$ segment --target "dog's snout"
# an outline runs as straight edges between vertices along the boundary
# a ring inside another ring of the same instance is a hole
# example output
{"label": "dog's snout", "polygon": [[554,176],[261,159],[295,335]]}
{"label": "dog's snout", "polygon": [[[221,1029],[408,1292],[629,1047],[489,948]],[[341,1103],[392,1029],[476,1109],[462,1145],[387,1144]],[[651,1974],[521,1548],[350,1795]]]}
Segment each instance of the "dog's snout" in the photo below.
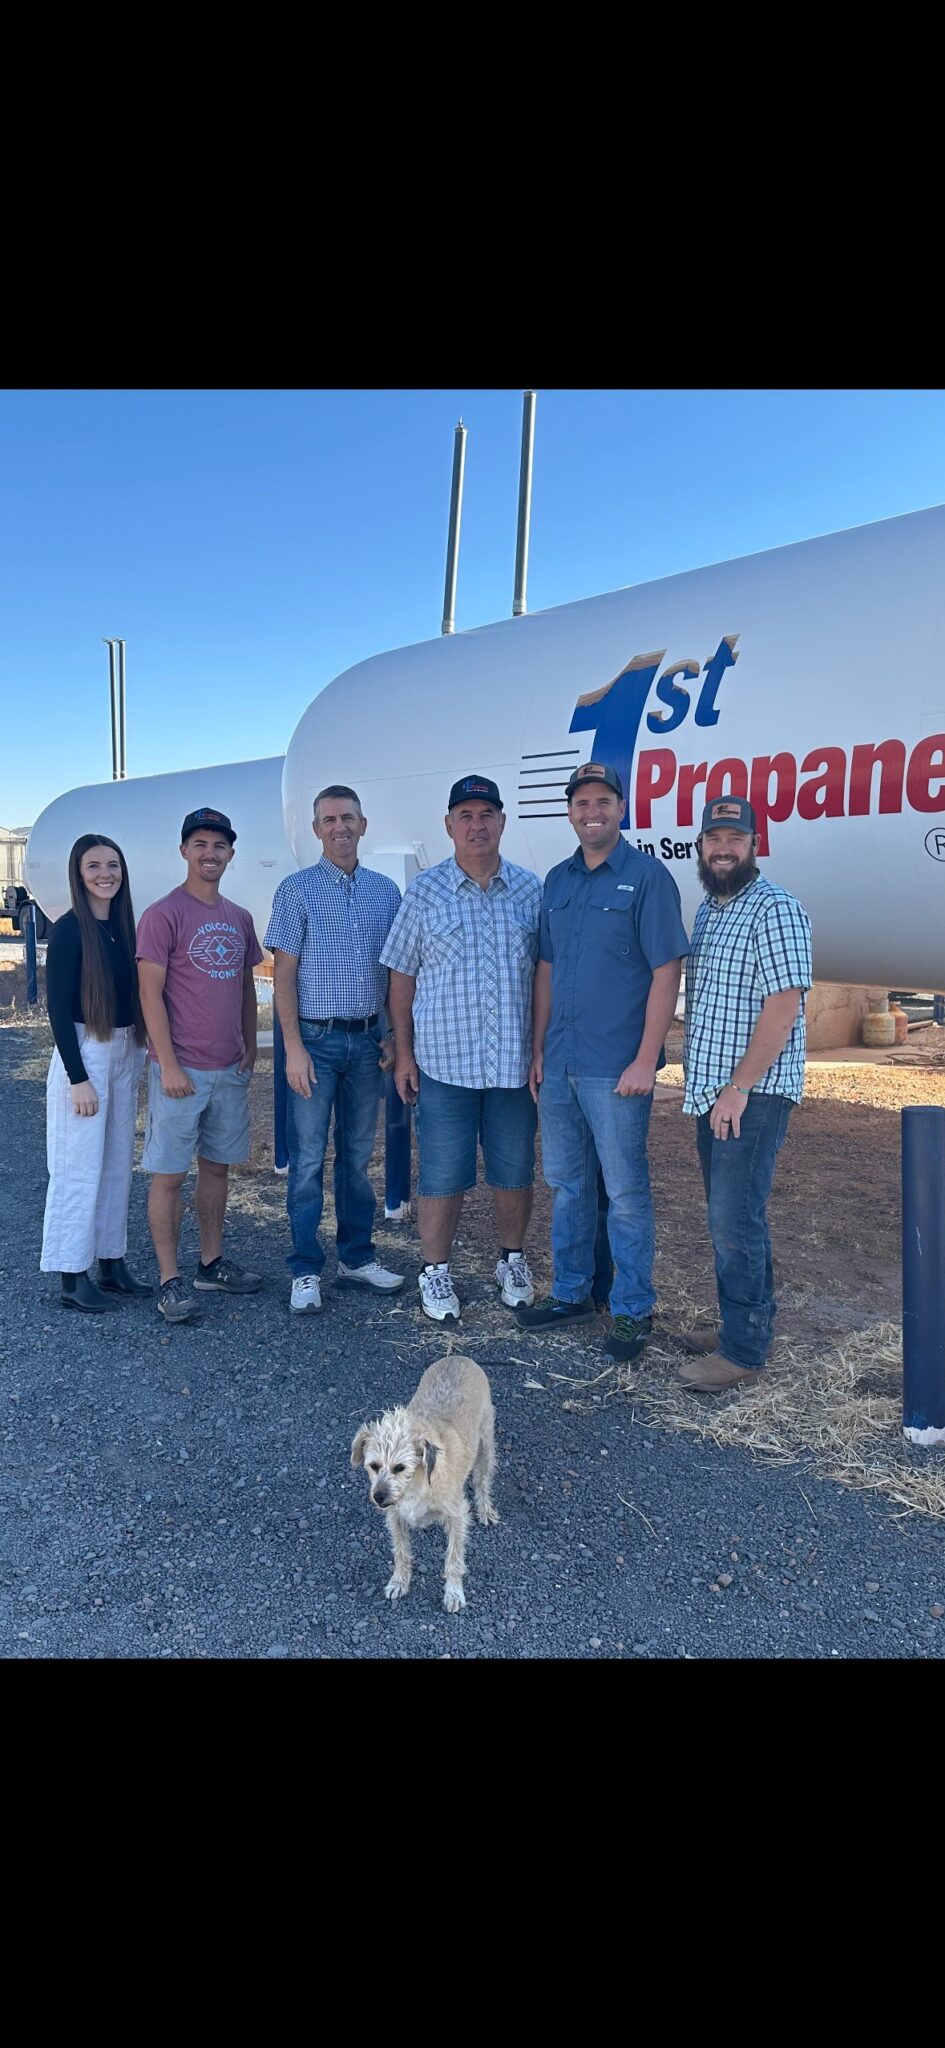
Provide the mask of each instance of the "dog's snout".
{"label": "dog's snout", "polygon": [[374,1489],[371,1495],[372,1503],[380,1508],[386,1507],[389,1502],[389,1494],[385,1488],[379,1486]]}

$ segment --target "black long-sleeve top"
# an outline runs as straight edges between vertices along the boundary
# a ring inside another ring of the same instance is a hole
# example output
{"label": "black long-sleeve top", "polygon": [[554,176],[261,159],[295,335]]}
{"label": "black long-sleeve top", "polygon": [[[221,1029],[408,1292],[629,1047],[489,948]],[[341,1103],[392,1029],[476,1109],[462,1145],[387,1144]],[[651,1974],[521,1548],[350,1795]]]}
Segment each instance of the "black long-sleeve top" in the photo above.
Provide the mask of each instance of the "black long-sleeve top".
{"label": "black long-sleeve top", "polygon": [[[55,1042],[70,1082],[74,1085],[89,1079],[81,1058],[75,1026],[76,1022],[84,1022],[81,1000],[82,939],[75,912],[70,910],[54,924],[48,943],[46,961],[47,1008]],[[134,963],[130,960],[119,931],[109,915],[109,920],[95,920],[107,968],[114,982],[116,998],[115,1025],[121,1027],[133,1024]]]}

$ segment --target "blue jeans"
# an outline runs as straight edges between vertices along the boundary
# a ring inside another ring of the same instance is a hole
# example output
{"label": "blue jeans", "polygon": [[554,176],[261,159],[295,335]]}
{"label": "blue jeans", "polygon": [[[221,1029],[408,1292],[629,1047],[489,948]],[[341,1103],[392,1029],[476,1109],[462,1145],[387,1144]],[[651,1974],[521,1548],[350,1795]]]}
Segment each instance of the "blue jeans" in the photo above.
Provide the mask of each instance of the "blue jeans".
{"label": "blue jeans", "polygon": [[751,1092],[742,1111],[739,1137],[719,1140],[711,1133],[709,1112],[697,1118],[697,1145],[708,1205],[709,1230],[714,1248],[721,1330],[719,1350],[730,1362],[752,1369],[762,1368],[772,1336],[776,1311],[770,1238],[765,1210],[777,1155],[785,1140],[792,1102],[784,1096]]}
{"label": "blue jeans", "polygon": [[592,1294],[598,1221],[597,1173],[600,1165],[609,1201],[608,1232],[615,1271],[610,1303],[612,1314],[640,1318],[649,1315],[656,1301],[653,1288],[654,1224],[646,1146],[653,1096],[618,1097],[614,1092],[618,1076],[585,1078],[546,1074],[539,1091],[544,1176],[554,1193],[552,1221],[553,1293],[557,1299],[577,1303]]}
{"label": "blue jeans", "polygon": [[483,1150],[486,1184],[496,1189],[516,1190],[533,1185],[537,1113],[529,1088],[486,1088],[480,1090],[441,1082],[421,1071],[416,1116],[416,1129],[419,1157],[419,1195],[426,1197],[450,1197],[476,1186],[479,1145]]}
{"label": "blue jeans", "polygon": [[326,1255],[317,1237],[323,1210],[323,1171],[332,1113],[335,1117],[334,1185],[338,1258],[353,1269],[372,1263],[375,1256],[372,1234],[375,1214],[375,1195],[366,1170],[374,1150],[381,1079],[379,1066],[380,1032],[378,1025],[357,1034],[300,1023],[301,1038],[315,1069],[317,1081],[309,1100],[288,1091],[287,1141],[289,1161],[286,1203],[294,1247],[286,1260],[293,1275],[322,1273]]}

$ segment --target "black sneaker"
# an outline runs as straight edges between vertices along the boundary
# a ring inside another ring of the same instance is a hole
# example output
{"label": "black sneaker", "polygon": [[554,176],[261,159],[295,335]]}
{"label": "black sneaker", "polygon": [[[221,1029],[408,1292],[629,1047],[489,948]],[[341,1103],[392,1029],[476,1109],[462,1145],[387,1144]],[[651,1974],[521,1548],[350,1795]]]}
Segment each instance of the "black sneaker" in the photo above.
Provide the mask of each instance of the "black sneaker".
{"label": "black sneaker", "polygon": [[199,1265],[193,1284],[197,1291],[218,1291],[234,1294],[254,1293],[262,1287],[262,1276],[241,1268],[233,1261],[220,1256],[208,1269]]}
{"label": "black sneaker", "polygon": [[532,1307],[517,1309],[517,1320],[520,1326],[527,1328],[537,1328],[548,1327],[594,1314],[594,1304],[591,1296],[577,1303],[560,1300],[552,1295]]}
{"label": "black sneaker", "polygon": [[652,1317],[635,1318],[617,1314],[613,1319],[613,1329],[604,1342],[604,1356],[616,1363],[634,1364],[638,1361],[652,1332]]}
{"label": "black sneaker", "polygon": [[200,1321],[196,1305],[191,1294],[186,1291],[179,1277],[175,1277],[160,1286],[157,1299],[157,1311],[169,1323],[181,1323],[187,1321]]}

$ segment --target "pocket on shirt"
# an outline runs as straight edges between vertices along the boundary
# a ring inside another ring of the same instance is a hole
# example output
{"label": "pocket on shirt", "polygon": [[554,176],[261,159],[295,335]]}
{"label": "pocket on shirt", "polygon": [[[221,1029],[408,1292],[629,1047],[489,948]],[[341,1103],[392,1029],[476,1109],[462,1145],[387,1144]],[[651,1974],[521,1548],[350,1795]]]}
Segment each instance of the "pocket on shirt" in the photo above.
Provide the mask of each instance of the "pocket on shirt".
{"label": "pocket on shirt", "polygon": [[527,923],[513,916],[509,920],[509,942],[513,957],[519,960],[527,959],[533,964],[537,961],[539,945],[539,931],[537,925]]}
{"label": "pocket on shirt", "polygon": [[628,956],[635,945],[636,937],[635,920],[631,904],[623,897],[610,902],[592,906],[592,913],[599,921],[597,943],[608,953],[620,957]]}
{"label": "pocket on shirt", "polygon": [[465,934],[461,918],[454,916],[429,925],[423,939],[423,965],[433,967],[456,963],[462,958],[465,948]]}

